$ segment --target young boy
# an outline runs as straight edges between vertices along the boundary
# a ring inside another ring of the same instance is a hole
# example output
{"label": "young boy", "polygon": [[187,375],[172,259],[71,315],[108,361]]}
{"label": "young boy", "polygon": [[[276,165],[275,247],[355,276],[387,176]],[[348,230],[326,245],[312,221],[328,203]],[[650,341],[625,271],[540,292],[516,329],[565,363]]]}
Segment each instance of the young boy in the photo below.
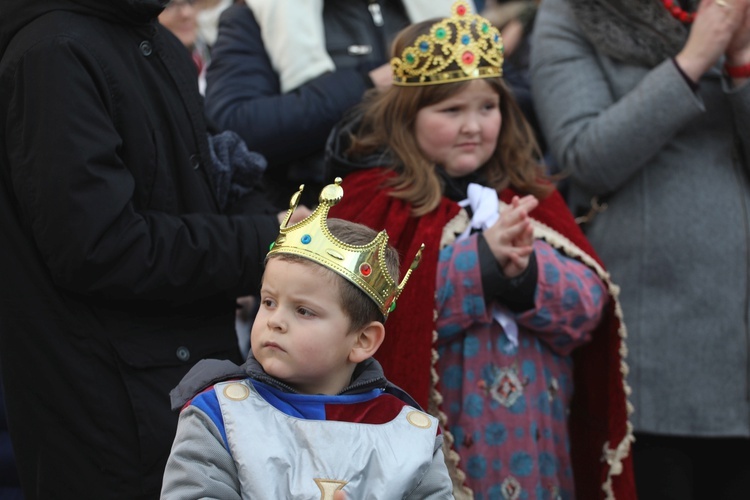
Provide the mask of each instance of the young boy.
{"label": "young boy", "polygon": [[443,458],[441,433],[436,419],[419,410],[411,397],[387,381],[378,362],[372,358],[385,336],[384,322],[419,259],[419,253],[399,286],[399,255],[387,243],[387,234],[339,219],[327,219],[328,210],[344,196],[340,178],[322,190],[318,208],[307,218],[287,228],[303,188],[294,195],[279,235],[268,254],[260,297],[261,305],[251,331],[251,353],[242,368],[227,361],[203,361],[196,366],[172,393],[173,407],[182,407],[176,436],[166,468],[162,490],[162,499],[204,498],[331,499],[341,489],[349,499],[452,498],[452,486]]}

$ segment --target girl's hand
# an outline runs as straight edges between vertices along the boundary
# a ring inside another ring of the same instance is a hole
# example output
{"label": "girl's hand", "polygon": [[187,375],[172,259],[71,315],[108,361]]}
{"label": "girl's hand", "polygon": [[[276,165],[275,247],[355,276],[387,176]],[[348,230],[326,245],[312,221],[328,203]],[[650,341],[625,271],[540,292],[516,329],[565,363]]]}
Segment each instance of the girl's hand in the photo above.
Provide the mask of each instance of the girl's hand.
{"label": "girl's hand", "polygon": [[[743,22],[748,0],[702,0],[700,4],[687,41],[685,46],[675,59],[677,63],[686,75],[696,83],[704,73],[715,64],[722,55],[728,50],[731,40]],[[727,6],[721,6],[722,1]]]}
{"label": "girl's hand", "polygon": [[519,275],[527,268],[530,256],[533,251],[533,230],[528,213],[538,205],[538,200],[531,195],[527,195],[522,198],[515,196],[512,200],[510,205],[501,211],[499,220],[491,227],[484,231],[483,235],[491,251],[495,257],[505,275],[511,278]]}

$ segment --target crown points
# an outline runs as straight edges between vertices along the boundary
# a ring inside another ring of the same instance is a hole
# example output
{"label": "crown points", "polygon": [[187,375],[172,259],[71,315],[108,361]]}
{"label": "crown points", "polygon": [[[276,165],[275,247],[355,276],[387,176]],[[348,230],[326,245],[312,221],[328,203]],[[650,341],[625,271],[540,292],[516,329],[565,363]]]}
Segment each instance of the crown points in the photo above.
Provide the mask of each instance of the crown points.
{"label": "crown points", "polygon": [[319,196],[320,203],[308,217],[287,228],[287,223],[297,205],[303,186],[293,195],[290,210],[275,241],[270,247],[268,255],[283,254],[293,254],[309,259],[335,272],[352,283],[360,289],[376,303],[383,316],[387,317],[400,294],[411,272],[415,269],[421,255],[421,249],[400,284],[389,274],[385,257],[388,243],[388,234],[383,230],[370,242],[364,245],[351,245],[337,239],[330,231],[327,224],[328,211],[343,198],[342,178],[336,178],[333,184],[324,187]]}
{"label": "crown points", "polygon": [[391,62],[394,78],[394,84],[404,86],[437,84],[481,78],[502,76],[503,50],[502,39],[498,30],[487,19],[472,13],[468,3],[464,0],[457,0],[452,7],[452,16],[441,20],[432,25],[428,35],[422,35],[417,38],[412,46],[405,48],[400,57],[394,57]]}
{"label": "crown points", "polygon": [[341,177],[335,177],[334,184],[330,184],[324,187],[320,194],[319,199],[319,203],[326,203],[332,206],[340,202],[343,197],[343,188],[341,187],[342,179]]}

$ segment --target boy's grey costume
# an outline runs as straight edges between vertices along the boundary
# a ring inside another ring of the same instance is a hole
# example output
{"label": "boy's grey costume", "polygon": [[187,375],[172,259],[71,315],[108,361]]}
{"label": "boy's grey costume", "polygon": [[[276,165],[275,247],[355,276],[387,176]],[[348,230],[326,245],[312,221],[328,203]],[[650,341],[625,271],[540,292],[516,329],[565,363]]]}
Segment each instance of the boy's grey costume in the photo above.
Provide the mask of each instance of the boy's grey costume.
{"label": "boy's grey costume", "polygon": [[194,368],[172,394],[173,406],[181,407],[191,395],[217,380],[223,380],[190,399],[181,412],[177,435],[164,477],[162,499],[202,498],[206,496],[225,499],[245,498],[330,499],[335,491],[345,485],[348,498],[366,499],[385,498],[441,499],[452,498],[452,486],[444,461],[442,449],[443,438],[436,419],[417,409],[416,403],[401,390],[386,380],[379,364],[373,359],[360,363],[348,388],[334,396],[300,394],[266,374],[252,355],[241,368],[227,361],[203,361]]}

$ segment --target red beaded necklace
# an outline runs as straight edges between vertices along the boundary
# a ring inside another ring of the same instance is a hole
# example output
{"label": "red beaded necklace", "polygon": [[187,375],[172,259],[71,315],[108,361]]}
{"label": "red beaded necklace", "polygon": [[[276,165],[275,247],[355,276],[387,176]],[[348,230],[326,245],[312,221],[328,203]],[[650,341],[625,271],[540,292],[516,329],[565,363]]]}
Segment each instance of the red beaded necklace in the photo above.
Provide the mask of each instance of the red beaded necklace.
{"label": "red beaded necklace", "polygon": [[683,9],[678,5],[676,4],[676,0],[661,0],[664,6],[671,14],[675,18],[680,21],[684,23],[692,23],[695,18],[695,13],[688,12]]}

